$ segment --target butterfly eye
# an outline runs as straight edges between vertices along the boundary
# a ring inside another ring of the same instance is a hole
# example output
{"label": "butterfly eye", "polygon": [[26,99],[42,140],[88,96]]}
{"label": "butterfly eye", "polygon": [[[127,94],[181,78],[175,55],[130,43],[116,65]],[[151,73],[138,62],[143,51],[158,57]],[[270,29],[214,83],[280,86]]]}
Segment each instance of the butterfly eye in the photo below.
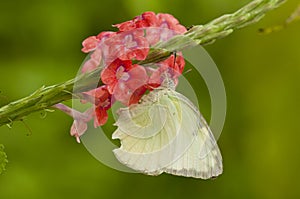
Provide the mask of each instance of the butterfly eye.
{"label": "butterfly eye", "polygon": [[192,25],[188,27],[187,26],[187,30],[189,30],[193,28],[195,26],[193,25]]}

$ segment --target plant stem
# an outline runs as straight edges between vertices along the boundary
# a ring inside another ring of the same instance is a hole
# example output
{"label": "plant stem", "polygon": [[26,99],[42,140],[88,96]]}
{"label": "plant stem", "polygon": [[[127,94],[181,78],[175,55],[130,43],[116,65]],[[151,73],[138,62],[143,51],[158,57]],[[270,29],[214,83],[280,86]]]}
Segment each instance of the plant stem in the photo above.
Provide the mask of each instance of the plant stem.
{"label": "plant stem", "polygon": [[[237,29],[247,26],[260,20],[267,12],[276,8],[286,0],[254,0],[239,10],[232,14],[226,14],[204,25],[198,25],[194,26],[183,35],[178,35],[167,41],[159,44],[150,50],[148,57],[143,61],[137,63],[141,64],[154,63],[165,59],[174,51],[180,51],[195,44],[199,45],[210,44],[219,39],[227,36]],[[72,99],[73,96],[79,96],[81,91],[87,91],[92,88],[93,85],[101,85],[102,84],[99,80],[100,68],[88,74],[84,74],[63,83],[51,86],[40,88],[32,94],[26,97],[8,104],[0,108],[0,126],[7,124],[8,125],[12,124],[15,121],[19,121],[24,119],[24,117],[34,112],[50,109],[54,109],[52,106],[58,103]],[[76,83],[76,90],[75,95],[73,89]]]}

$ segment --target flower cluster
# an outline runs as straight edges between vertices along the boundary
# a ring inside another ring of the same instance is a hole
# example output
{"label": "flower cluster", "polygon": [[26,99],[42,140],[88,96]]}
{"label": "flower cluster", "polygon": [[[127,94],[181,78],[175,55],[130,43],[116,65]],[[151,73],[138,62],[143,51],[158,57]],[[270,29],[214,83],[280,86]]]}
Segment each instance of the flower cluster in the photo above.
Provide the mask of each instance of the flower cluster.
{"label": "flower cluster", "polygon": [[[83,46],[82,51],[85,53],[90,53],[89,59],[84,64],[81,70],[82,73],[90,72],[99,67],[103,67],[100,76],[101,81],[103,85],[93,90],[83,93],[85,97],[84,101],[92,102],[93,106],[92,111],[88,111],[82,114],[90,114],[87,116],[74,118],[74,122],[71,131],[71,135],[75,136],[79,142],[79,137],[86,131],[86,124],[90,119],[94,118],[94,126],[97,127],[105,124],[108,118],[107,112],[115,101],[119,101],[126,106],[137,103],[144,93],[148,90],[150,91],[157,87],[161,86],[166,73],[176,82],[178,77],[182,72],[185,64],[184,60],[180,53],[174,54],[162,62],[156,63],[151,66],[142,66],[136,63],[141,60],[145,60],[151,47],[155,47],[158,42],[166,41],[175,35],[186,33],[186,28],[179,24],[178,20],[169,14],[156,14],[152,12],[146,12],[129,21],[114,25],[119,30],[116,32],[102,32],[96,36],[91,36],[85,39],[82,44]],[[84,120],[79,119],[84,118]]]}

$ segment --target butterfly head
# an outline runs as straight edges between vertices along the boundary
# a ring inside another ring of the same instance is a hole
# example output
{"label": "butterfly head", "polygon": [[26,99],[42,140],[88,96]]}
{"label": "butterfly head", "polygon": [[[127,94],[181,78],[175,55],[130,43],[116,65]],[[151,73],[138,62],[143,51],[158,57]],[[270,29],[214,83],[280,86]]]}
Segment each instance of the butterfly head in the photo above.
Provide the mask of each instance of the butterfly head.
{"label": "butterfly head", "polygon": [[162,88],[166,88],[170,89],[175,90],[176,85],[174,79],[171,78],[169,73],[165,72],[162,76],[163,78],[163,82],[162,80],[161,86]]}

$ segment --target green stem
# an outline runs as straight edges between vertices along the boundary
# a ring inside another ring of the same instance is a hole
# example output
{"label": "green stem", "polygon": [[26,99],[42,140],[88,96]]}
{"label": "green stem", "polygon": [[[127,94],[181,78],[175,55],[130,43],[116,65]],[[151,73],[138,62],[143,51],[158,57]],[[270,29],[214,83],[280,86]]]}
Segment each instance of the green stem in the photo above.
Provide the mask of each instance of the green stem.
{"label": "green stem", "polygon": [[[165,59],[174,51],[180,51],[195,44],[199,45],[210,44],[219,39],[227,36],[237,29],[247,26],[260,20],[267,12],[276,8],[286,0],[254,0],[239,10],[232,14],[226,14],[204,25],[198,25],[193,27],[183,35],[178,35],[174,37],[166,42],[156,45],[155,48],[151,49],[147,59],[138,63],[140,64],[155,63]],[[78,96],[79,94],[72,94],[74,85],[76,84],[76,93],[79,93],[91,89],[93,85],[101,85],[102,84],[99,80],[99,74],[101,69],[100,68],[90,73],[78,76],[74,79],[67,81],[63,83],[47,87],[42,87],[29,96],[10,103],[0,108],[0,126],[7,124],[8,126],[14,121],[22,120],[26,116],[34,112],[50,109],[52,109],[52,106],[58,103],[72,99],[73,96]]]}

